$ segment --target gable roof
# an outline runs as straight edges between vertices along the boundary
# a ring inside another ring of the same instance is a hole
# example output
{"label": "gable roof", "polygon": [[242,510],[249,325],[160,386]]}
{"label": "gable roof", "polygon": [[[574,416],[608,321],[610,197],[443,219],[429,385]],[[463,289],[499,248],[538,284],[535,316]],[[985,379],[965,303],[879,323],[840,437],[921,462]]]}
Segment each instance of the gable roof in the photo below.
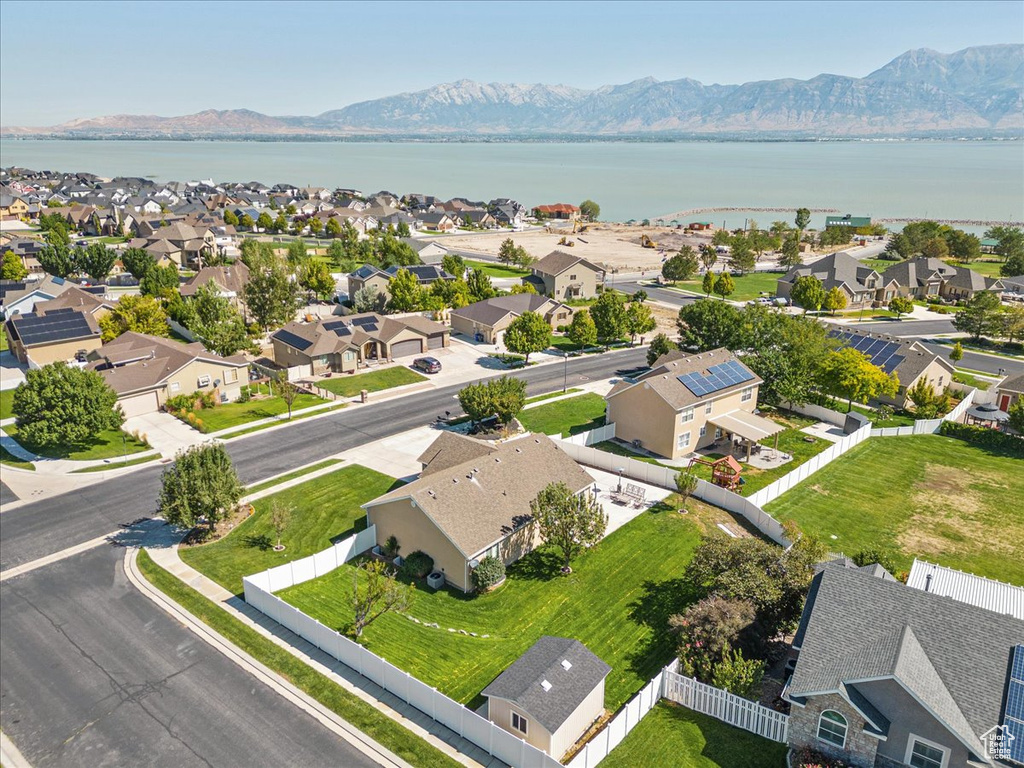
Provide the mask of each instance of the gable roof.
{"label": "gable roof", "polygon": [[998,391],[1010,392],[1024,394],[1024,373],[1019,374],[1006,377],[995,386]]}
{"label": "gable roof", "polygon": [[233,293],[237,296],[241,296],[244,288],[249,280],[250,271],[243,262],[239,261],[229,265],[210,267],[204,267],[195,275],[180,287],[180,295],[185,296],[193,296],[200,287],[212,281],[223,292]]}
{"label": "gable roof", "polygon": [[424,466],[421,472],[421,478],[436,472],[449,469],[460,464],[487,456],[494,452],[495,448],[492,444],[450,431],[443,431],[438,437],[420,456],[417,460]]}
{"label": "gable roof", "polygon": [[952,377],[955,369],[945,358],[924,346],[919,341],[865,331],[848,326],[830,329],[828,335],[842,342],[844,346],[853,346],[867,355],[873,364],[878,365],[886,374],[895,373],[902,387],[909,388],[924,371],[935,361],[945,368]]}
{"label": "gable roof", "polygon": [[504,699],[513,703],[533,718],[550,733],[555,733],[584,700],[610,673],[611,667],[590,651],[579,640],[550,636],[543,636],[481,692],[484,696]]}
{"label": "gable roof", "polygon": [[[798,277],[809,275],[816,277],[826,290],[844,285],[851,294],[874,290],[878,287],[889,283],[891,279],[885,278],[876,271],[857,259],[843,252],[838,252],[824,257],[812,264],[797,266],[791,269],[781,280],[788,283],[794,283]],[[868,286],[867,281],[873,277],[879,281],[877,285]]]}
{"label": "gable roof", "polygon": [[83,311],[91,314],[102,307],[112,308],[113,303],[105,300],[76,286],[71,285],[52,299],[36,302],[33,309],[37,312],[49,312],[56,309],[68,308]]}
{"label": "gable roof", "polygon": [[100,331],[96,318],[89,312],[72,308],[55,308],[48,311],[40,309],[27,314],[14,315],[7,322],[7,329],[13,339],[19,341],[24,348],[29,348],[100,337]]}
{"label": "gable roof", "polygon": [[393,265],[384,270],[389,278],[393,278],[399,271],[404,269],[413,275],[420,284],[429,283],[438,280],[452,280],[455,278],[438,265],[413,265],[407,266]]}
{"label": "gable roof", "polygon": [[579,256],[556,250],[541,259],[530,267],[534,272],[546,275],[556,276],[576,265],[581,265],[599,273],[604,271],[599,267]]}
{"label": "gable roof", "polygon": [[[762,383],[761,379],[748,368],[730,351],[723,347],[711,351],[688,355],[671,352],[659,358],[654,368],[633,381],[622,380],[608,393],[606,400],[634,387],[646,387],[651,389],[677,411],[711,399],[716,398]],[[751,378],[699,395],[692,390],[678,378],[690,374],[707,375],[711,367],[730,363],[736,363]]]}
{"label": "gable roof", "polygon": [[370,312],[337,317],[333,316],[319,319],[312,323],[292,321],[271,335],[271,339],[279,341],[311,357],[342,352],[347,349],[356,348],[367,341],[374,340],[386,343],[403,331],[408,329],[425,336],[431,335],[444,327],[423,318],[396,319]]}
{"label": "gable roof", "polygon": [[907,581],[908,586],[956,600],[1024,620],[1024,587],[997,581],[943,566],[926,562],[915,558]]}
{"label": "gable roof", "polygon": [[524,312],[529,311],[545,314],[558,306],[557,302],[538,294],[522,293],[482,300],[452,311],[450,315],[462,317],[487,325],[492,325],[510,313],[521,316]]}
{"label": "gable roof", "polygon": [[34,281],[0,281],[0,306],[9,307],[34,294],[54,298],[75,285],[72,282],[63,278],[46,275],[42,280]]}
{"label": "gable roof", "polygon": [[530,434],[494,446],[491,452],[423,475],[418,479],[363,505],[364,510],[399,499],[411,499],[465,557],[470,558],[532,521],[530,503],[549,483],[564,482],[574,494],[594,484],[593,478],[543,434]]}
{"label": "gable roof", "polygon": [[924,287],[929,281],[937,279],[953,287],[975,291],[986,290],[999,290],[1005,286],[999,279],[988,278],[966,267],[956,267],[938,258],[919,257],[888,267],[882,274],[886,281],[895,280],[900,285],[911,287]]}

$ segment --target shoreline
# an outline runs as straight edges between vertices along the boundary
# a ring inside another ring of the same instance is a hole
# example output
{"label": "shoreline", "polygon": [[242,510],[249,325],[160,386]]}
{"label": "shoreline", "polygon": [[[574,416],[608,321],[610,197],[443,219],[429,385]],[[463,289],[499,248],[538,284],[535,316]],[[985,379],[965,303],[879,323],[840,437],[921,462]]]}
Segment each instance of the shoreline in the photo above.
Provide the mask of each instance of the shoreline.
{"label": "shoreline", "polygon": [[[714,207],[694,208],[650,218],[653,226],[659,222],[663,225],[668,221],[675,219],[681,219],[713,213],[791,213],[801,206],[779,207],[744,207]],[[1024,221],[1004,220],[943,219],[920,216],[916,217],[871,217],[874,223],[907,223],[923,221],[933,221],[939,224],[952,225],[1024,227]],[[819,208],[811,207],[806,209],[811,213],[839,214],[844,212],[835,208]]]}

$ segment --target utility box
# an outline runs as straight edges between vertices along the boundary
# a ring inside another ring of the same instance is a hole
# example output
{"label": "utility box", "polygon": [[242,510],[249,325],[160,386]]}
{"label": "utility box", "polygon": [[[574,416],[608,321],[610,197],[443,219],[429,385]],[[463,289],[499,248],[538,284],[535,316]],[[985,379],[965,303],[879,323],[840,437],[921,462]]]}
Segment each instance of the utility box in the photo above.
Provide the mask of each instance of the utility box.
{"label": "utility box", "polygon": [[368,390],[363,389],[360,393],[360,403],[367,403],[369,398],[369,394]]}

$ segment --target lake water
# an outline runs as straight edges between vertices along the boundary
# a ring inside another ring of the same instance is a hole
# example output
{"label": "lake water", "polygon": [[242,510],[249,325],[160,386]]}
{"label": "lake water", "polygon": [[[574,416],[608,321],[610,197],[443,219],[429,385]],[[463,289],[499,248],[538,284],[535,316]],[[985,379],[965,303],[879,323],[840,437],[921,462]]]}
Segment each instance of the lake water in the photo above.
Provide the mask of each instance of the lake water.
{"label": "lake water", "polygon": [[[545,203],[597,200],[605,220],[644,219],[701,207],[787,207],[834,208],[857,215],[985,220],[1020,220],[1024,215],[1024,142],[991,142],[597,143],[430,143],[88,141],[1,140],[0,166],[18,165],[36,169],[87,171],[103,176],[146,176],[161,180],[215,179],[355,188],[367,192],[385,189],[401,194],[414,192],[486,200],[507,195],[529,206]],[[742,224],[743,212],[690,216],[680,220],[711,219],[717,223]],[[762,224],[791,214],[752,213]]]}

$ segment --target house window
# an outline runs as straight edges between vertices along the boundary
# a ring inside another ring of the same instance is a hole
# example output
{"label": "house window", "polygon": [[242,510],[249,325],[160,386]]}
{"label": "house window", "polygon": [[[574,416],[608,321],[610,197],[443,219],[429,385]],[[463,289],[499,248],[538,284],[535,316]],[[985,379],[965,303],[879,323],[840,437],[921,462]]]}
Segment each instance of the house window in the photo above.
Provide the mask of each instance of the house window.
{"label": "house window", "polygon": [[846,718],[839,713],[831,710],[826,710],[821,713],[818,726],[817,737],[820,740],[844,749],[846,739],[848,726]]}
{"label": "house window", "polygon": [[577,276],[575,274],[571,274],[569,277],[570,280],[576,280],[577,278]]}
{"label": "house window", "polygon": [[513,711],[511,714],[511,725],[513,729],[522,733],[525,735],[528,733],[528,723],[527,719],[518,713]]}
{"label": "house window", "polygon": [[238,378],[238,373],[237,369],[228,369],[225,373],[225,383],[232,383],[237,382]]}
{"label": "house window", "polygon": [[710,402],[706,403],[704,411],[706,415],[711,415],[713,410],[713,401],[708,401]]}
{"label": "house window", "polygon": [[701,426],[699,431],[699,435],[702,439],[706,434],[707,430],[707,426],[706,424]]}
{"label": "house window", "polygon": [[198,378],[198,387],[205,387],[211,385],[211,379],[209,375],[203,375]]}
{"label": "house window", "polygon": [[172,382],[170,385],[170,390],[172,393],[175,392],[179,392],[180,390],[180,383],[178,382]]}
{"label": "house window", "polygon": [[691,434],[689,431],[679,435],[677,441],[677,449],[684,449],[689,447],[691,438]]}
{"label": "house window", "polygon": [[681,423],[687,423],[693,420],[694,416],[694,410],[692,407],[682,411],[680,415],[680,419]]}
{"label": "house window", "polygon": [[719,440],[722,436],[722,432],[721,428],[716,427],[714,435],[715,440]]}
{"label": "house window", "polygon": [[753,395],[753,387],[748,387],[742,391],[741,402],[748,402],[752,399]]}
{"label": "house window", "polygon": [[908,741],[908,747],[905,762],[914,768],[946,768],[949,755],[949,750],[935,743],[911,734]]}

